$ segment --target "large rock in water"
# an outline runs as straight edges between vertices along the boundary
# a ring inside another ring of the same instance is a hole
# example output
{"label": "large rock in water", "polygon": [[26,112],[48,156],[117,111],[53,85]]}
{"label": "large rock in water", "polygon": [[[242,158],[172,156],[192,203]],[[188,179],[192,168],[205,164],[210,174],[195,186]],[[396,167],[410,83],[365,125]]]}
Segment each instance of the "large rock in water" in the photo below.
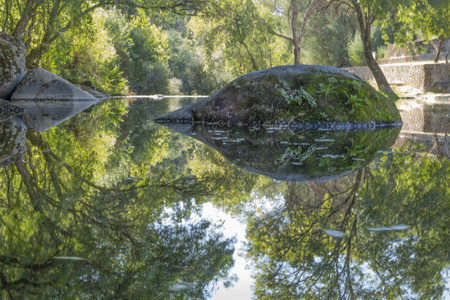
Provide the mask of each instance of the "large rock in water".
{"label": "large rock in water", "polygon": [[233,81],[215,94],[192,105],[166,115],[155,121],[163,123],[192,123],[213,124],[221,126],[250,125],[276,125],[307,129],[342,129],[382,127],[401,124],[400,115],[394,103],[359,78],[345,71],[333,67],[309,65],[297,65],[276,67],[247,74]]}
{"label": "large rock in water", "polygon": [[51,100],[88,101],[96,101],[96,98],[74,85],[68,82],[62,78],[43,69],[37,68],[27,73],[15,90],[11,97],[11,101],[20,100],[37,100],[41,101]]}
{"label": "large rock in water", "polygon": [[14,89],[19,83],[25,74],[26,72],[26,48],[22,41],[4,33],[0,32],[0,99],[8,100],[10,97]]}

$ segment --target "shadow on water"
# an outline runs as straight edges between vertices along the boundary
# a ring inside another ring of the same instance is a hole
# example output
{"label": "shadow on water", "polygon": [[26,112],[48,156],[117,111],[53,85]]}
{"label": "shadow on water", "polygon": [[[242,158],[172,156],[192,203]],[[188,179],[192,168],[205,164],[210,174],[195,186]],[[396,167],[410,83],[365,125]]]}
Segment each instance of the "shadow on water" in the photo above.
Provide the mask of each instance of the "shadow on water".
{"label": "shadow on water", "polygon": [[[7,118],[2,123],[1,156],[7,161],[0,170],[0,299],[85,299],[108,298],[131,299],[210,299],[217,287],[237,285],[234,266],[236,253],[243,252],[252,271],[251,291],[255,299],[442,299],[448,284],[450,236],[448,212],[450,208],[450,164],[447,158],[424,152],[422,146],[410,145],[388,151],[400,129],[347,132],[329,132],[257,130],[202,128],[177,129],[182,135],[151,121],[186,104],[192,100],[111,99],[90,108],[43,132],[26,131],[17,117]],[[241,226],[230,233],[223,223],[205,218],[202,206],[209,203],[241,221]],[[245,248],[229,236],[245,230]]]}

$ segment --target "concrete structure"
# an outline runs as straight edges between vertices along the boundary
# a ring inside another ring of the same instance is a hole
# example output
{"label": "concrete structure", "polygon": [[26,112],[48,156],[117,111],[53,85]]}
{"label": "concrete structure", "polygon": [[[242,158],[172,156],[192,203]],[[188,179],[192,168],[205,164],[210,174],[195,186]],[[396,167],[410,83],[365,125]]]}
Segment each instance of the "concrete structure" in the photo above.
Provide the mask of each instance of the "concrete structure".
{"label": "concrete structure", "polygon": [[[446,93],[450,92],[450,64],[444,63],[440,63],[436,64],[428,62],[423,62],[419,63],[405,63],[380,65],[381,68],[389,83],[395,85],[406,85],[422,92],[441,92]],[[375,80],[371,72],[367,66],[346,68],[347,71],[371,83],[375,83]]]}
{"label": "concrete structure", "polygon": [[[430,40],[426,45],[424,42],[416,42],[408,44],[408,48],[398,48],[393,45],[388,45],[387,58],[377,60],[389,83],[393,85],[404,85],[416,89],[420,92],[435,92],[450,93],[450,63],[446,63],[446,55],[450,56],[450,38],[446,38],[443,43],[440,56],[440,62],[436,64],[433,63],[439,43],[439,39]],[[367,66],[347,68],[344,69],[375,85],[374,77]]]}

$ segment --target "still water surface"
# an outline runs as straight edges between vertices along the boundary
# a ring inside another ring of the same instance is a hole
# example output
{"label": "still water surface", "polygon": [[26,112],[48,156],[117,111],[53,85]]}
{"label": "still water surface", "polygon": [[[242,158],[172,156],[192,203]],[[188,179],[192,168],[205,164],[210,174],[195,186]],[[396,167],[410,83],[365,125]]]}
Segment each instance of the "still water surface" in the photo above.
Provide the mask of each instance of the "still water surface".
{"label": "still water surface", "polygon": [[162,100],[138,99],[113,99],[90,107],[72,117],[80,108],[61,108],[51,117],[49,113],[2,119],[0,186],[0,298],[5,299],[211,299],[400,299],[442,299],[448,295],[450,254],[450,175],[449,148],[445,134],[449,128],[450,101],[444,99],[433,103],[410,100],[398,102],[405,123],[401,133],[396,129],[367,132],[283,132],[272,129],[229,130],[218,128],[169,128],[152,122],[156,118],[196,100],[185,98],[166,98]]}

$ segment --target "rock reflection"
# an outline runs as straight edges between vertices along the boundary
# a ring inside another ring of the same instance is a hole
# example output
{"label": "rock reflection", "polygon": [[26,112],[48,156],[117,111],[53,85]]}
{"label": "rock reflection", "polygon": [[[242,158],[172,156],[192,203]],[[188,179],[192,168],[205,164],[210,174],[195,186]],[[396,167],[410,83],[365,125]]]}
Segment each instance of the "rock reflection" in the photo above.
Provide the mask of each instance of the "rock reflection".
{"label": "rock reflection", "polygon": [[248,128],[228,128],[204,126],[194,126],[182,124],[164,124],[169,128],[192,137],[212,147],[234,164],[253,173],[265,175],[277,180],[286,181],[313,181],[328,180],[348,174],[357,169],[365,166],[371,162],[378,151],[387,150],[395,141],[401,128],[389,128],[370,130],[348,131],[304,131],[282,130],[275,128],[252,127]]}
{"label": "rock reflection", "polygon": [[56,126],[80,113],[80,112],[97,103],[97,101],[20,101],[16,100],[13,104],[25,110],[21,117],[25,125],[30,129],[36,132],[42,132],[52,127]]}
{"label": "rock reflection", "polygon": [[26,151],[26,129],[20,118],[17,116],[8,116],[10,117],[3,116],[2,120],[0,120],[0,167],[2,167],[22,159],[25,155]]}

